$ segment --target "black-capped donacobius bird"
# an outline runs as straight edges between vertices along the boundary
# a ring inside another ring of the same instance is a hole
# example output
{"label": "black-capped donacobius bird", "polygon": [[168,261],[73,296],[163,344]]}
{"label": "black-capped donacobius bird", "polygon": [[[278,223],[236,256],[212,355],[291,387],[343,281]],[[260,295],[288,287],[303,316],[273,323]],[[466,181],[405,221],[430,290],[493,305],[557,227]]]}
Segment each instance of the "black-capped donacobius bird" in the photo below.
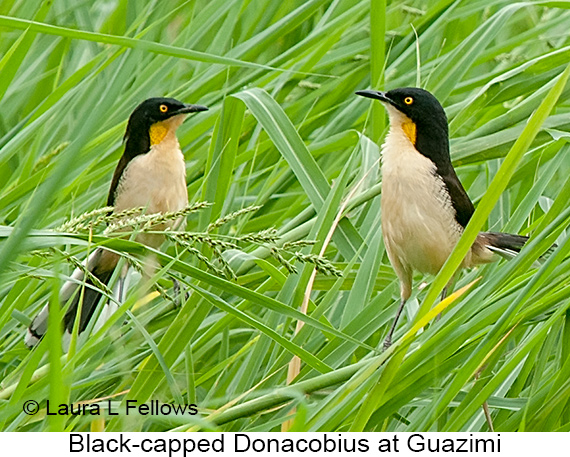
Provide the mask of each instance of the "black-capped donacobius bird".
{"label": "black-capped donacobius bird", "polygon": [[[128,209],[144,208],[145,214],[152,214],[179,211],[188,205],[188,193],[186,183],[186,166],[176,134],[178,128],[188,114],[208,110],[203,106],[184,103],[172,98],[149,98],[136,107],[129,118],[124,138],[125,148],[113,175],[106,205],[113,207],[113,213],[120,213]],[[84,331],[92,317],[101,298],[101,292],[94,284],[93,280],[79,268],[62,287],[60,293],[60,302],[63,306],[72,298],[63,319],[63,325],[67,334],[71,334],[78,310],[78,305],[82,299],[79,327],[79,332]],[[103,248],[97,248],[87,259],[85,266],[88,270],[100,283],[107,285],[119,260],[119,255]],[[26,344],[31,347],[37,344],[47,330],[48,306],[46,305],[34,319],[28,329],[25,339]],[[154,248],[159,248],[165,238],[159,234],[138,233],[137,241]],[[181,223],[181,221],[169,221],[161,226],[163,230]],[[81,294],[79,290],[83,283],[86,286]]]}
{"label": "black-capped donacobius bird", "polygon": [[[383,237],[389,259],[400,281],[400,306],[384,343],[385,348],[390,345],[397,321],[411,293],[413,271],[436,275],[447,260],[462,234],[474,211],[474,206],[461,183],[451,163],[447,117],[439,101],[429,92],[419,88],[408,87],[394,89],[386,92],[371,90],[356,91],[357,95],[380,101],[388,111],[390,127],[382,148],[382,188],[381,197]],[[511,256],[522,248],[528,238],[524,236],[493,232],[480,232],[461,265],[465,268],[493,261],[498,258],[495,253]]]}

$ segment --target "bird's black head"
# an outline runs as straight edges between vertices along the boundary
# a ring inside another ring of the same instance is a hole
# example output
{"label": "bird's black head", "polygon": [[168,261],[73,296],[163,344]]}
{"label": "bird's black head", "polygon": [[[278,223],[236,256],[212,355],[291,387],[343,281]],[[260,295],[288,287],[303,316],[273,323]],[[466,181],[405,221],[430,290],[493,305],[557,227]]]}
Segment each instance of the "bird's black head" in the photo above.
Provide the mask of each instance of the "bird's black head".
{"label": "bird's black head", "polygon": [[161,141],[169,130],[176,129],[182,121],[182,117],[177,119],[177,116],[195,112],[205,111],[209,109],[204,106],[188,104],[184,103],[172,98],[154,97],[144,101],[136,107],[129,118],[124,138],[126,142],[125,151],[125,156],[129,159],[137,155],[147,153],[152,145]]}
{"label": "bird's black head", "polygon": [[125,138],[130,138],[136,135],[143,135],[148,133],[152,125],[169,119],[177,115],[209,110],[205,106],[186,104],[173,98],[154,97],[146,100],[137,106],[130,116],[125,134]]}
{"label": "bird's black head", "polygon": [[424,89],[412,87],[394,89],[386,92],[370,90],[356,91],[357,95],[378,100],[384,104],[390,115],[391,129],[401,128],[419,152],[439,165],[450,163],[449,152],[448,124],[446,115],[441,105],[434,95]]}
{"label": "bird's black head", "polygon": [[150,151],[151,146],[158,144],[166,138],[169,133],[174,133],[183,120],[185,114],[209,110],[205,106],[186,104],[175,99],[169,98],[156,97],[145,100],[136,107],[129,118],[124,138],[125,142],[124,152],[115,170],[112,180],[107,203],[109,207],[114,205],[115,193],[124,170],[132,159]]}

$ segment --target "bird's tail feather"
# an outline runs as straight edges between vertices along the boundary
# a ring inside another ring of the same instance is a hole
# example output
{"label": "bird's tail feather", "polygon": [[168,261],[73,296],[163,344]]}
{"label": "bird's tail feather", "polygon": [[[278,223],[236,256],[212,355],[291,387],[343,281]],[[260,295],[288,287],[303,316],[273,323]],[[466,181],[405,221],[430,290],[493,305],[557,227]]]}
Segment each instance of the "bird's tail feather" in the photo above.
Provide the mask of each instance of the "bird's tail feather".
{"label": "bird's tail feather", "polygon": [[[110,280],[116,265],[115,255],[100,248],[91,254],[87,260],[85,267],[90,273],[86,278],[83,269],[77,268],[69,280],[65,282],[60,291],[60,304],[65,305],[70,298],[72,300],[63,318],[63,323],[66,333],[71,334],[81,299],[82,301],[78,333],[84,332],[94,313],[97,305],[102,295],[100,289],[101,285],[107,286]],[[47,303],[33,320],[27,331],[25,338],[25,344],[30,348],[36,345],[47,332],[48,308]],[[83,294],[78,289],[85,283]]]}
{"label": "bird's tail feather", "polygon": [[479,234],[483,241],[485,246],[490,250],[506,258],[512,258],[518,254],[528,240],[527,236],[495,232],[483,232]]}

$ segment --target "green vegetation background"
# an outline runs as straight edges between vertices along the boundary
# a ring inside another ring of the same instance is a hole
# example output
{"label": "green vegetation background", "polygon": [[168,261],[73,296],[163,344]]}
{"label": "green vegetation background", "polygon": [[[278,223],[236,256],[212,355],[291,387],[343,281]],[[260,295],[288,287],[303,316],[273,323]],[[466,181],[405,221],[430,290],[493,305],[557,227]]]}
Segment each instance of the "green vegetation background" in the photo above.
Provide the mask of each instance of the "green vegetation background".
{"label": "green vegetation background", "polygon": [[[488,431],[482,405],[487,404],[496,431],[570,431],[570,270],[567,259],[570,187],[568,75],[570,2],[451,1],[313,0],[67,1],[3,0],[0,4],[0,422],[1,430],[186,430],[271,431],[285,426],[294,431]],[[62,276],[100,242],[134,259],[146,249],[133,242],[106,236],[102,228],[55,230],[68,220],[104,206],[111,175],[122,152],[121,140],[130,111],[148,96],[169,96],[209,106],[211,110],[191,117],[178,132],[186,159],[189,201],[212,203],[188,216],[189,239],[169,244],[160,257],[163,267],[145,290],[133,284],[126,303],[107,325],[63,354],[56,323],[38,348],[28,352],[22,338],[26,324],[50,296],[55,308]],[[453,164],[479,211],[446,268],[422,290],[419,276],[390,352],[378,351],[398,303],[398,283],[385,255],[380,228],[379,141],[387,129],[382,106],[353,95],[356,89],[392,87],[419,85],[435,93],[449,114]],[[480,280],[427,314],[476,232],[481,228],[533,235],[528,246],[519,257],[460,274],[456,289]],[[108,397],[116,409],[127,399],[199,404],[200,416],[45,416],[46,399],[53,405],[90,401]],[[288,388],[288,367],[294,355],[301,359],[300,371]],[[27,416],[21,406],[28,398],[40,402],[39,414]],[[170,274],[178,278],[187,294],[174,301]],[[328,264],[316,257],[322,251],[343,277],[321,273]],[[544,264],[535,262],[554,241],[558,244]],[[260,206],[222,220],[218,219],[252,206]],[[305,297],[309,298],[306,316],[300,312]],[[314,262],[323,267],[312,281]],[[306,324],[296,333],[299,318]]]}

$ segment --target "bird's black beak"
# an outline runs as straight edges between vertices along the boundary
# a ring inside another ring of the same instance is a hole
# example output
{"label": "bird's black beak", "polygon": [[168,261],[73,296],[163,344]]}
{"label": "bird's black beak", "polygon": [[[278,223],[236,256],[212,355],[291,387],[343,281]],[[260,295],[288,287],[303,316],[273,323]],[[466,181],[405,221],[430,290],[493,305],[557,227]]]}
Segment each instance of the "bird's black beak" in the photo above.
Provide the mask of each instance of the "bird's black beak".
{"label": "bird's black beak", "polygon": [[392,104],[390,105],[395,105],[394,101],[387,96],[386,92],[371,90],[360,90],[355,92],[356,95],[362,96],[367,98],[371,98],[382,102]]}
{"label": "bird's black beak", "polygon": [[182,108],[178,109],[174,114],[181,114],[192,113],[197,112],[206,111],[210,108],[204,106],[191,104],[185,104]]}

